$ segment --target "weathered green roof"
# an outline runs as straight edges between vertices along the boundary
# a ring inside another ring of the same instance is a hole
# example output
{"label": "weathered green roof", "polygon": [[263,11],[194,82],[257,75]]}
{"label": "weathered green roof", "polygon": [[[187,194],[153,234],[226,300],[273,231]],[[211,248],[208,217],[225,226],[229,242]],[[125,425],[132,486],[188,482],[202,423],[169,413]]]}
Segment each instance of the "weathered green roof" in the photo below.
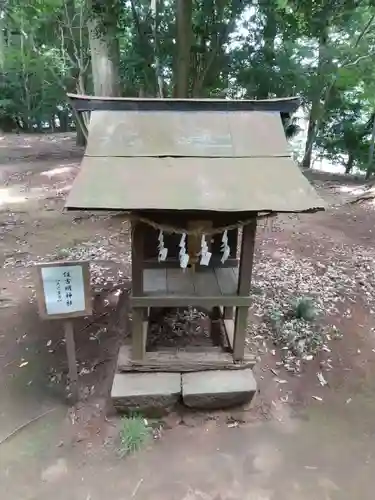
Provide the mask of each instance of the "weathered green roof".
{"label": "weathered green roof", "polygon": [[301,212],[322,209],[325,205],[290,156],[280,116],[278,112],[246,111],[92,111],[87,148],[79,173],[74,183],[66,204],[67,209],[178,210],[230,211],[243,212],[252,211]]}

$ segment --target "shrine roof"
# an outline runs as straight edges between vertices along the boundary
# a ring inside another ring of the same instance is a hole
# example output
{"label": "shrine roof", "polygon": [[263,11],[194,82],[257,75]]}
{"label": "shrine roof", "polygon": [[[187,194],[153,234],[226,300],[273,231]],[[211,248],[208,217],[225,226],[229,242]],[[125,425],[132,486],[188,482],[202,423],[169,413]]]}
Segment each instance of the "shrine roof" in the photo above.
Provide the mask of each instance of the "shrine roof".
{"label": "shrine roof", "polygon": [[[182,99],[176,107],[169,105],[164,109],[160,108],[160,102],[173,100],[142,100],[151,103],[151,109],[134,106],[125,111],[98,109],[91,112],[86,152],[66,204],[66,208],[84,210],[189,210],[227,212],[269,211],[276,212],[304,212],[324,209],[324,203],[291,158],[279,111],[275,110],[248,110],[245,105],[251,101],[236,101],[236,106],[226,108],[226,103],[235,101],[213,100],[203,100],[201,109],[195,100],[195,108],[181,108]],[[212,109],[207,109],[208,104],[214,105]],[[216,110],[214,102],[221,105]],[[154,104],[161,109],[153,109]]]}

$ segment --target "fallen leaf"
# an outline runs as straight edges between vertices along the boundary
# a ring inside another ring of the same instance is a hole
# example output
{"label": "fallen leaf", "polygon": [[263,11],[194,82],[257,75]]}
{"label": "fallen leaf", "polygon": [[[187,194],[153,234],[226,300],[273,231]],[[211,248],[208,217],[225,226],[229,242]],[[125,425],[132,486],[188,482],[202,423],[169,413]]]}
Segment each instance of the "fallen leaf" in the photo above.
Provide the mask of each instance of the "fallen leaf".
{"label": "fallen leaf", "polygon": [[28,365],[29,362],[27,361],[22,362],[19,366],[21,368]]}
{"label": "fallen leaf", "polygon": [[312,398],[318,401],[322,402],[323,400],[324,399],[318,396],[314,396],[313,394]]}
{"label": "fallen leaf", "polygon": [[282,379],[275,377],[274,379],[277,383],[281,384],[285,384],[288,383],[287,380]]}
{"label": "fallen leaf", "polygon": [[80,376],[90,374],[93,370],[94,369],[89,369],[85,367],[84,367],[80,370],[79,374]]}
{"label": "fallen leaf", "polygon": [[313,359],[313,355],[305,355],[303,359],[307,361],[311,361]]}
{"label": "fallen leaf", "polygon": [[322,373],[320,372],[318,372],[317,375],[319,381],[322,386],[324,386],[328,384],[328,383],[325,379]]}

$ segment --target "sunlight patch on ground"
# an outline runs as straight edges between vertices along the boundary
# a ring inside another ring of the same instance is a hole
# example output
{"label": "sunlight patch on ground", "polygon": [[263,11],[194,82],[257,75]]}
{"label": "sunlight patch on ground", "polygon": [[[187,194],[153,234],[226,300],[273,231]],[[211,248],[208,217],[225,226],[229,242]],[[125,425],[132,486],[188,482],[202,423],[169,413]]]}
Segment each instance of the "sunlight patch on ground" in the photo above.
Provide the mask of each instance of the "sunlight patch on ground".
{"label": "sunlight patch on ground", "polygon": [[[6,136],[0,136],[0,147],[7,148],[9,148],[9,142],[7,141],[8,137]],[[27,139],[23,138],[23,143],[19,144],[17,144],[17,147],[24,148],[30,148],[34,145],[31,142],[27,143]],[[4,141],[2,144],[1,141]]]}
{"label": "sunlight patch on ground", "polygon": [[365,188],[363,186],[359,187],[358,186],[354,187],[346,185],[343,185],[338,188],[340,192],[353,194],[354,195],[360,195],[364,193],[365,192]]}
{"label": "sunlight patch on ground", "polygon": [[56,191],[57,195],[59,193],[65,193],[70,191],[72,187],[72,184],[69,185],[61,187],[56,187]]}
{"label": "sunlight patch on ground", "polygon": [[49,178],[51,178],[54,176],[65,174],[69,173],[75,166],[76,168],[76,164],[72,163],[71,164],[65,165],[61,165],[58,167],[48,170],[44,171],[40,173],[41,176],[45,176]]}
{"label": "sunlight patch on ground", "polygon": [[27,197],[20,195],[20,193],[15,191],[10,188],[0,188],[0,206],[3,205],[15,203],[22,203],[27,201]]}
{"label": "sunlight patch on ground", "polygon": [[[45,199],[51,191],[50,186],[35,187],[31,189],[25,189],[23,186],[15,188],[0,188],[0,206],[12,205],[13,204],[29,202],[29,201],[41,199]],[[68,187],[56,188],[54,191],[54,196],[60,195],[69,190],[71,186],[66,186]]]}

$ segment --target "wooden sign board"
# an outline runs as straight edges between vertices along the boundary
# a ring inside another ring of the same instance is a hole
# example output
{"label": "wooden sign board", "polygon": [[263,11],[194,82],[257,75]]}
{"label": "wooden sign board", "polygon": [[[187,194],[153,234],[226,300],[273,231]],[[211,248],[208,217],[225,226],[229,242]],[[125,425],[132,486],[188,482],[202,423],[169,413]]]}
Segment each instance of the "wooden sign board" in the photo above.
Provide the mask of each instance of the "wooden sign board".
{"label": "wooden sign board", "polygon": [[75,261],[69,262],[65,261],[63,262],[42,263],[37,265],[37,287],[36,291],[39,313],[40,317],[44,319],[67,319],[90,315],[92,314],[92,303],[90,281],[89,262],[83,262]]}
{"label": "wooden sign board", "polygon": [[75,401],[79,400],[78,381],[78,376],[75,346],[73,323],[71,319],[92,314],[92,301],[91,294],[89,262],[74,261],[70,262],[65,261],[63,262],[41,263],[36,266],[36,282],[37,286],[36,291],[39,314],[42,319],[59,319],[64,320],[64,326],[71,392]]}

